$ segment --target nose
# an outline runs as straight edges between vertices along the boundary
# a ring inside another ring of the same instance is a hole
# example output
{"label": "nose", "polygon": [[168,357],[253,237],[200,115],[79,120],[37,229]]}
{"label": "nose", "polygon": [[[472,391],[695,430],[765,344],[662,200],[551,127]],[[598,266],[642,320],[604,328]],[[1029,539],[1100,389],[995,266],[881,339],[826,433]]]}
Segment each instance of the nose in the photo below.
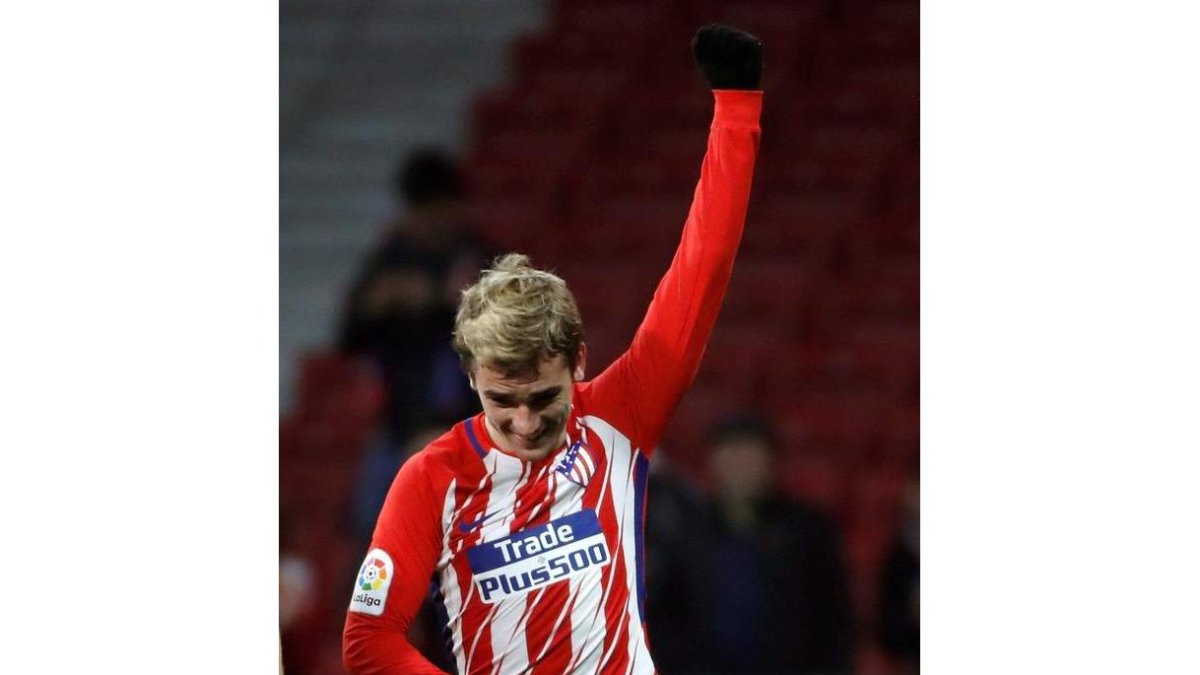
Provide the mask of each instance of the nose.
{"label": "nose", "polygon": [[539,418],[528,406],[522,405],[517,408],[512,420],[512,428],[515,433],[524,436],[528,436],[537,431],[539,424]]}

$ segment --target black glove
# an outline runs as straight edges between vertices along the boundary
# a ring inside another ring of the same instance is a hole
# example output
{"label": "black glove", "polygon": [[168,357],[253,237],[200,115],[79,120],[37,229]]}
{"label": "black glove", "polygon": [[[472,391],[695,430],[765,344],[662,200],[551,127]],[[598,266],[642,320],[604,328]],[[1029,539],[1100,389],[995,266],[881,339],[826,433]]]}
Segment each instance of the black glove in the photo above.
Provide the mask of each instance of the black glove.
{"label": "black glove", "polygon": [[763,63],[762,55],[763,41],[751,34],[723,24],[709,24],[699,29],[692,42],[692,48],[696,63],[713,89],[756,90],[760,88],[761,75]]}

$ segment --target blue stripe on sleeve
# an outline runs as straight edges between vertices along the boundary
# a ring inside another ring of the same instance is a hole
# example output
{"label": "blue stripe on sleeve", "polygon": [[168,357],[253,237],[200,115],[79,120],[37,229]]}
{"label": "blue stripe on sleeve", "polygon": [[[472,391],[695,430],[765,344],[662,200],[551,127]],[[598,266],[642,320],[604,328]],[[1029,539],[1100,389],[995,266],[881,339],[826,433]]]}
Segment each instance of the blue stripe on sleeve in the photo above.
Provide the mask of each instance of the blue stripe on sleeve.
{"label": "blue stripe on sleeve", "polygon": [[473,418],[466,420],[465,428],[469,441],[474,449],[481,458],[486,457],[486,452],[482,447],[477,438],[473,430]]}
{"label": "blue stripe on sleeve", "polygon": [[638,451],[635,461],[634,479],[635,485],[635,539],[637,572],[636,581],[639,613],[643,624],[646,620],[645,609],[645,577],[644,562],[645,558],[644,535],[644,521],[649,461],[645,455]]}

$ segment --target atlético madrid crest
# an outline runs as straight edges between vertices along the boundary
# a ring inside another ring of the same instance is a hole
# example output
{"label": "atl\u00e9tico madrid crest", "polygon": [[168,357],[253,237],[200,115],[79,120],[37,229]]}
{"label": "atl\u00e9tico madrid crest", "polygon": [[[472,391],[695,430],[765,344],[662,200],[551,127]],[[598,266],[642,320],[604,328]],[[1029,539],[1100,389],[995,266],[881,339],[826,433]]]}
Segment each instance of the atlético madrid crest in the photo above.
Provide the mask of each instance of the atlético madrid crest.
{"label": "atl\u00e9tico madrid crest", "polygon": [[568,449],[565,455],[555,470],[568,480],[582,487],[586,487],[590,481],[596,470],[596,463],[587,444],[582,438],[573,443]]}

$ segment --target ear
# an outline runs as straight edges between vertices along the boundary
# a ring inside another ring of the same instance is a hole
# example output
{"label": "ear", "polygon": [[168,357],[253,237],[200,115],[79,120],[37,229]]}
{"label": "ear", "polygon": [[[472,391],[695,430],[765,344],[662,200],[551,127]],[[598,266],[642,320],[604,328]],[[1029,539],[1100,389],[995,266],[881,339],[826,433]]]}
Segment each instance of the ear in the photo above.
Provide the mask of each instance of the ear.
{"label": "ear", "polygon": [[586,344],[581,342],[578,352],[575,359],[575,366],[572,375],[574,381],[581,381],[584,379],[586,370],[586,361],[587,351]]}
{"label": "ear", "polygon": [[474,391],[478,391],[474,374],[470,372],[467,376],[468,378],[470,389]]}

